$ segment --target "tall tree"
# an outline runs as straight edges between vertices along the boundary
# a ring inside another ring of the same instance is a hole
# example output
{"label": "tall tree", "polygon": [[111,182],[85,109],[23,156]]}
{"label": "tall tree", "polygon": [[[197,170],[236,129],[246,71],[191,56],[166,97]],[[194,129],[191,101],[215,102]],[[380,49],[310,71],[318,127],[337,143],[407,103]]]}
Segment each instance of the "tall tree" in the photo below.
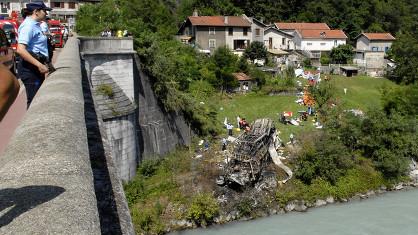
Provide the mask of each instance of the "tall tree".
{"label": "tall tree", "polygon": [[212,59],[216,76],[218,80],[217,81],[217,86],[220,87],[222,93],[226,88],[233,86],[237,83],[232,75],[232,73],[236,71],[237,57],[237,56],[232,53],[229,48],[225,46],[226,47],[220,47],[215,51],[213,56]]}
{"label": "tall tree", "polygon": [[417,32],[408,32],[402,33],[397,35],[397,40],[393,44],[391,48],[389,53],[391,57],[395,62],[396,66],[394,70],[387,75],[392,80],[398,83],[408,84],[417,83],[418,81],[418,37]]}
{"label": "tall tree", "polygon": [[334,63],[341,64],[346,64],[352,60],[354,55],[354,51],[352,46],[348,44],[344,44],[346,45],[340,45],[332,49],[330,53],[330,57]]}
{"label": "tall tree", "polygon": [[245,50],[243,56],[249,59],[253,62],[257,59],[264,59],[266,62],[268,53],[266,48],[263,42],[255,41],[253,41]]}

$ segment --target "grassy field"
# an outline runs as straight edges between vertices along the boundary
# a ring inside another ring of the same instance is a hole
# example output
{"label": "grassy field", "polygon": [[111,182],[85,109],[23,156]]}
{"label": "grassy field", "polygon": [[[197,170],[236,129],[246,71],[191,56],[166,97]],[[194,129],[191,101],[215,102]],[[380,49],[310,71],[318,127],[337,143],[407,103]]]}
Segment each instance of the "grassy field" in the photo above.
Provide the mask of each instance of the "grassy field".
{"label": "grassy field", "polygon": [[[279,113],[286,111],[291,111],[297,115],[297,111],[306,111],[307,107],[299,105],[295,102],[296,96],[270,96],[253,92],[245,95],[237,94],[230,97],[225,97],[219,101],[218,121],[222,123],[225,117],[236,127],[236,116],[245,117],[249,123],[259,118],[270,118],[274,120],[277,128],[281,131],[281,137],[284,141],[288,141],[290,133],[294,133],[296,136],[302,132],[314,129],[310,118],[303,126],[299,126],[285,125],[278,122]],[[383,87],[393,87],[397,85],[392,82],[383,78],[375,78],[364,76],[358,76],[349,78],[341,76],[332,76],[332,80],[335,86],[337,99],[342,106],[346,109],[358,109],[366,111],[370,108],[381,105],[380,100],[381,96],[380,91]],[[344,88],[347,88],[347,94],[344,94]],[[238,134],[235,130],[234,136]]]}
{"label": "grassy field", "polygon": [[[336,90],[336,95],[341,101],[343,106],[348,109],[360,109],[366,111],[373,107],[380,107],[381,105],[380,101],[381,95],[380,91],[384,87],[395,87],[396,84],[386,79],[382,78],[374,78],[365,76],[361,76],[353,77],[349,78],[341,76],[335,76],[333,77]],[[348,94],[344,95],[344,88],[347,88],[347,93]]]}

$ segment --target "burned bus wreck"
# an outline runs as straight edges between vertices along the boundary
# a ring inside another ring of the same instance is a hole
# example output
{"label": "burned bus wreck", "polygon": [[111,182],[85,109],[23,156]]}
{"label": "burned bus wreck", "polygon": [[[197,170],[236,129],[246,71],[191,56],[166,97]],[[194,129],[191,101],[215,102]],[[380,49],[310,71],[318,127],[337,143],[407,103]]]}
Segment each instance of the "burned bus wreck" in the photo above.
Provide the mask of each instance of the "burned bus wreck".
{"label": "burned bus wreck", "polygon": [[281,144],[281,142],[277,135],[273,120],[265,118],[266,119],[258,119],[253,123],[249,132],[242,133],[234,142],[232,153],[227,154],[226,164],[223,167],[222,175],[218,178],[217,183],[219,185],[229,185],[231,188],[240,187],[252,186],[256,183],[261,180],[263,170],[272,162],[285,171],[288,177],[280,182],[284,183],[292,177],[292,171],[281,162],[281,158],[276,151]]}

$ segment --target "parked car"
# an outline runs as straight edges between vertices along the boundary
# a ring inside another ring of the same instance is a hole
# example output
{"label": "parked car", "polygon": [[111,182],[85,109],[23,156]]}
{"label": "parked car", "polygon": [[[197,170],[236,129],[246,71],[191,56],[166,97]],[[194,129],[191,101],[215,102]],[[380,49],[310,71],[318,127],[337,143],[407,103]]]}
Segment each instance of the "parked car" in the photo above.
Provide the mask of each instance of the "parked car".
{"label": "parked car", "polygon": [[8,67],[13,74],[16,74],[16,65],[15,54],[10,42],[5,33],[4,30],[0,29],[0,63],[4,64],[7,68]]}

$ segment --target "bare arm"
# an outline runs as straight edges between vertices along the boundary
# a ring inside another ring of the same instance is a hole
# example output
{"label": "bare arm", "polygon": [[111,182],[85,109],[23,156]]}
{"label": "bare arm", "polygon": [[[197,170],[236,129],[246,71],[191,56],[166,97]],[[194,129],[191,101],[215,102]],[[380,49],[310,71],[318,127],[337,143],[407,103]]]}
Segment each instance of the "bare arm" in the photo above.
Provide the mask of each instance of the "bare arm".
{"label": "bare arm", "polygon": [[27,51],[26,46],[25,44],[20,44],[19,42],[16,52],[26,61],[36,66],[39,70],[43,74],[48,72],[48,67],[37,60]]}
{"label": "bare arm", "polygon": [[0,121],[1,121],[14,101],[17,96],[18,95],[20,86],[19,83],[15,77],[9,70],[7,67],[2,64],[0,64]]}

